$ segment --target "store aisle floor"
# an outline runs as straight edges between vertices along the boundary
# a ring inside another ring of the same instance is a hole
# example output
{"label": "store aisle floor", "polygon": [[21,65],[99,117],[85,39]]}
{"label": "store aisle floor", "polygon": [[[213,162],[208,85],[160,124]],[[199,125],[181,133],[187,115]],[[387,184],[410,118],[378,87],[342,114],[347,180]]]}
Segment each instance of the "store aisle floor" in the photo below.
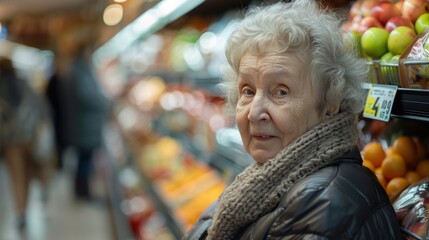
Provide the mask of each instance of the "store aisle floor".
{"label": "store aisle floor", "polygon": [[109,240],[113,239],[112,229],[106,198],[106,193],[101,174],[97,174],[92,185],[96,199],[95,201],[87,202],[76,201],[73,197],[72,192],[72,175],[74,167],[74,159],[68,159],[63,170],[55,174],[49,184],[47,201],[44,200],[43,187],[36,181],[32,181],[30,189],[30,196],[27,217],[27,226],[25,232],[20,233],[16,230],[13,201],[10,189],[9,176],[4,164],[0,160],[0,240],[77,240]]}

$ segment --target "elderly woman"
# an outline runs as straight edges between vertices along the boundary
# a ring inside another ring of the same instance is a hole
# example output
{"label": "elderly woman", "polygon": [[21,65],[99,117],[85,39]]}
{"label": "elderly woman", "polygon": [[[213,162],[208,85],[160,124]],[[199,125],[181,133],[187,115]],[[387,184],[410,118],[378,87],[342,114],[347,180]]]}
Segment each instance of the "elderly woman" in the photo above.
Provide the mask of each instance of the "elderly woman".
{"label": "elderly woman", "polygon": [[363,106],[364,98],[361,82],[367,77],[368,69],[339,31],[340,23],[333,13],[322,9],[313,0],[289,2],[251,9],[227,42],[226,53],[231,69],[226,75],[229,104],[235,109],[236,122],[245,148],[256,162],[245,169],[222,194],[216,203],[204,213],[185,237],[186,239],[400,239],[400,231],[394,211],[384,190],[372,173],[362,166],[362,160],[357,145],[358,136],[356,123]]}

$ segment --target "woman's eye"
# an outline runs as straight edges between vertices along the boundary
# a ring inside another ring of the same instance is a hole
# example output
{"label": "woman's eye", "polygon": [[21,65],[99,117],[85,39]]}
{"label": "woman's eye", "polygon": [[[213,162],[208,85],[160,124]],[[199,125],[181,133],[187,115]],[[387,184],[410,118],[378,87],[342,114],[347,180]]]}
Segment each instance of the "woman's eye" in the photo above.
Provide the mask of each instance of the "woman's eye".
{"label": "woman's eye", "polygon": [[288,92],[284,89],[279,89],[277,90],[276,91],[276,96],[284,96],[288,94]]}
{"label": "woman's eye", "polygon": [[245,88],[242,90],[242,94],[245,95],[253,95],[254,93],[251,89],[247,88]]}

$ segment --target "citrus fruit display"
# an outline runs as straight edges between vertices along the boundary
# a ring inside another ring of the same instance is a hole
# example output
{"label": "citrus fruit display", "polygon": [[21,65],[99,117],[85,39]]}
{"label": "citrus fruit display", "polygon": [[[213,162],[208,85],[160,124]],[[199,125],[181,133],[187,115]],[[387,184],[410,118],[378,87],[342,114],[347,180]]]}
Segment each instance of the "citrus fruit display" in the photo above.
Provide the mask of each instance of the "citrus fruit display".
{"label": "citrus fruit display", "polygon": [[365,146],[363,151],[364,155],[364,160],[371,162],[374,168],[380,167],[382,162],[386,156],[386,155],[382,146],[379,142],[371,142]]}
{"label": "citrus fruit display", "polygon": [[402,135],[395,138],[390,146],[384,146],[379,142],[376,141],[370,142],[364,146],[361,153],[363,161],[362,165],[373,172],[391,200],[397,196],[402,191],[410,185],[418,183],[424,178],[429,177],[429,158],[427,154],[428,152],[422,139],[411,136]]}

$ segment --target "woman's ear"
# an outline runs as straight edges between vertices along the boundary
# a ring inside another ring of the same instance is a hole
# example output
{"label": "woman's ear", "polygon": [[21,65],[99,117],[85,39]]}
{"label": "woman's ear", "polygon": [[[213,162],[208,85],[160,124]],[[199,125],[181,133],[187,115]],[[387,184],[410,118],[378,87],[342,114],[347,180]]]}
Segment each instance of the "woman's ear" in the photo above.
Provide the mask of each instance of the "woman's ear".
{"label": "woman's ear", "polygon": [[331,114],[328,110],[325,114],[325,118],[330,118],[331,116]]}
{"label": "woman's ear", "polygon": [[340,108],[339,104],[334,104],[336,105],[333,105],[329,107],[325,110],[324,118],[327,119],[335,115],[339,112],[339,106]]}

